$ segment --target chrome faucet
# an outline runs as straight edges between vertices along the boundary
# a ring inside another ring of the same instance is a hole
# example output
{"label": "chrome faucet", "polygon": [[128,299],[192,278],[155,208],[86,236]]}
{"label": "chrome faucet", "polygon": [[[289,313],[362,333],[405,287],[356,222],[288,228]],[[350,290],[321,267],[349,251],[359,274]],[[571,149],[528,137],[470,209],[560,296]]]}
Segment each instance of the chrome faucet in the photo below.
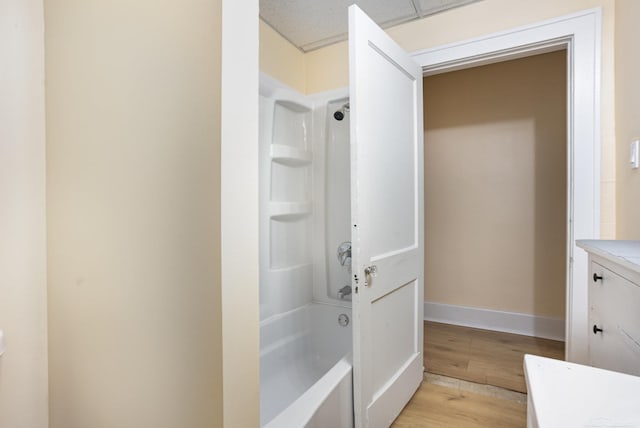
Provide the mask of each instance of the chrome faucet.
{"label": "chrome faucet", "polygon": [[340,244],[337,250],[337,257],[339,262],[341,266],[351,266],[351,241],[345,241]]}
{"label": "chrome faucet", "polygon": [[337,295],[339,299],[344,299],[344,298],[352,293],[352,289],[350,285],[347,285],[343,287],[338,291]]}

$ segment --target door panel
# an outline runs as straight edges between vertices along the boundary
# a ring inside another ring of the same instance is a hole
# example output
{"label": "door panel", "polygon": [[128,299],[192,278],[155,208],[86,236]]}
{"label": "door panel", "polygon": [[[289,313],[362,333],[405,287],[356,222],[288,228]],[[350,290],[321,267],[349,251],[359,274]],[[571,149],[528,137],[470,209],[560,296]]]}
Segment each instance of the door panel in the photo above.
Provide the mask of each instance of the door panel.
{"label": "door panel", "polygon": [[[376,95],[381,99],[386,99],[390,102],[365,103],[362,107],[361,114],[374,124],[384,124],[388,122],[391,126],[380,126],[373,130],[373,135],[367,135],[364,129],[360,130],[366,140],[371,138],[384,143],[375,146],[376,153],[370,153],[365,143],[363,149],[361,167],[361,174],[371,181],[363,189],[362,198],[367,200],[368,210],[362,213],[368,217],[367,222],[376,233],[375,238],[369,242],[371,254],[379,255],[417,246],[416,225],[416,217],[414,151],[413,127],[414,117],[404,109],[398,108],[398,104],[412,100],[415,83],[412,79],[406,78],[403,72],[381,55],[370,55],[373,60],[369,68],[378,75],[376,81],[400,83],[395,85],[382,85],[375,87]],[[409,226],[389,228],[389,223]],[[398,79],[399,73],[403,78]]]}
{"label": "door panel", "polygon": [[[406,404],[422,381],[423,361],[423,173],[422,76],[421,68],[355,5],[349,8],[350,101],[351,109],[351,177],[354,338],[354,406],[356,427],[388,427]],[[366,269],[375,265],[375,272],[368,274]]]}
{"label": "door panel", "polygon": [[[378,333],[372,337],[372,351],[376,358],[372,359],[373,369],[372,389],[375,397],[377,392],[382,391],[385,384],[406,362],[406,356],[412,354],[416,348],[413,339],[415,335],[415,320],[416,316],[413,303],[415,298],[416,288],[416,280],[393,290],[390,294],[372,301],[371,315],[373,331]],[[405,332],[411,334],[396,334],[396,332]],[[388,316],[394,314],[393,318]]]}

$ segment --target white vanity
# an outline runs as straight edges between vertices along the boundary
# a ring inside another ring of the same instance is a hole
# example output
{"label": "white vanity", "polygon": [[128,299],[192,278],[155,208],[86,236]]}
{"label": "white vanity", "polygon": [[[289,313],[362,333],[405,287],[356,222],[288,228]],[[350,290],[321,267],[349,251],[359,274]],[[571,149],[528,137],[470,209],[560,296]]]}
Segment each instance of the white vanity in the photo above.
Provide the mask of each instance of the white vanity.
{"label": "white vanity", "polygon": [[593,366],[640,376],[640,241],[577,240],[577,245],[589,253],[589,364]]}
{"label": "white vanity", "polygon": [[528,393],[527,426],[531,428],[572,427],[640,427],[640,241],[579,240],[576,245],[589,253],[589,283],[581,285],[588,287],[589,303],[589,364],[594,367],[527,355],[524,362]]}

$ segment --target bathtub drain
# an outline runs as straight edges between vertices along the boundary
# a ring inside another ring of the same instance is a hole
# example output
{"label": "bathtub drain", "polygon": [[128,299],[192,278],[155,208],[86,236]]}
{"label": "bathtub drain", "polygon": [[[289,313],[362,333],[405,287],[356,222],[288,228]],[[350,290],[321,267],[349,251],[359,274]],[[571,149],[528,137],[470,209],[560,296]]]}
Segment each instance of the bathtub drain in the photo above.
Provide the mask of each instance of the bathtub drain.
{"label": "bathtub drain", "polygon": [[338,322],[340,326],[344,327],[348,326],[349,322],[349,318],[348,315],[343,313],[344,314],[340,314],[338,318]]}

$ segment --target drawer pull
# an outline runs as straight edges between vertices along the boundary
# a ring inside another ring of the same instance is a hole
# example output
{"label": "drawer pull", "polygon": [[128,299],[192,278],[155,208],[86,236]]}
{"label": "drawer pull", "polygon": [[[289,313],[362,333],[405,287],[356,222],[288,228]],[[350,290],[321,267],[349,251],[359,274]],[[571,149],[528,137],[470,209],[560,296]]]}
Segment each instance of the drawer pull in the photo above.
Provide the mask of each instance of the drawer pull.
{"label": "drawer pull", "polygon": [[594,273],[593,276],[593,281],[596,282],[603,279],[603,276],[601,276],[596,273]]}
{"label": "drawer pull", "polygon": [[603,332],[603,329],[602,328],[598,328],[597,325],[594,324],[593,327],[593,333],[596,334],[599,332]]}

